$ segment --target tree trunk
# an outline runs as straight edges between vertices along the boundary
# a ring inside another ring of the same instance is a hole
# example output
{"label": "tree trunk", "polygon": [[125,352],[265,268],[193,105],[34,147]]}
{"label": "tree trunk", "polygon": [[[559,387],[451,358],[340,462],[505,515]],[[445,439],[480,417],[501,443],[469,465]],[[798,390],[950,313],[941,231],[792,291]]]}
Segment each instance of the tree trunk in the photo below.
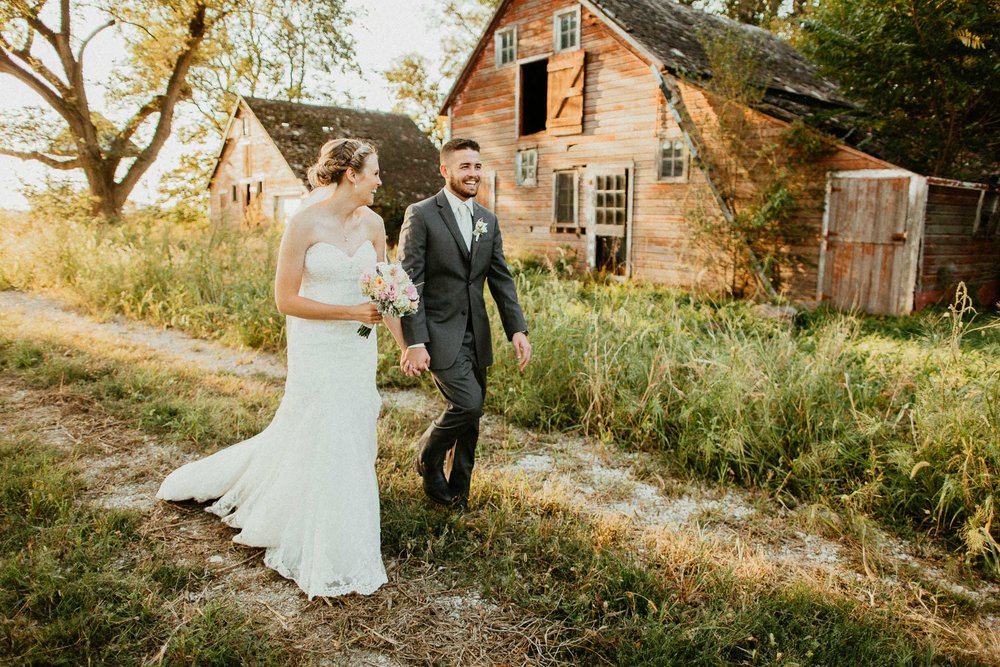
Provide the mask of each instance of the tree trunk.
{"label": "tree trunk", "polygon": [[84,168],[87,177],[90,193],[93,199],[91,206],[91,214],[112,223],[117,222],[120,218],[124,202],[128,194],[121,192],[122,186],[114,182],[113,175],[100,167],[94,168]]}

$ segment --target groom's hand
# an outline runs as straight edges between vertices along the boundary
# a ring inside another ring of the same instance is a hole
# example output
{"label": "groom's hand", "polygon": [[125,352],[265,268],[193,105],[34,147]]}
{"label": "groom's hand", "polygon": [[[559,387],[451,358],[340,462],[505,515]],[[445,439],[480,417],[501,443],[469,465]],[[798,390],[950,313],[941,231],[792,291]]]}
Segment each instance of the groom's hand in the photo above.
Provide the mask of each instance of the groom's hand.
{"label": "groom's hand", "polygon": [[511,340],[513,344],[520,371],[523,372],[527,366],[531,358],[532,352],[531,344],[528,340],[527,335],[522,332],[518,332],[513,335]]}
{"label": "groom's hand", "polygon": [[421,372],[429,369],[430,361],[430,356],[425,347],[410,347],[402,352],[400,364],[401,370],[407,375],[413,377],[419,376]]}

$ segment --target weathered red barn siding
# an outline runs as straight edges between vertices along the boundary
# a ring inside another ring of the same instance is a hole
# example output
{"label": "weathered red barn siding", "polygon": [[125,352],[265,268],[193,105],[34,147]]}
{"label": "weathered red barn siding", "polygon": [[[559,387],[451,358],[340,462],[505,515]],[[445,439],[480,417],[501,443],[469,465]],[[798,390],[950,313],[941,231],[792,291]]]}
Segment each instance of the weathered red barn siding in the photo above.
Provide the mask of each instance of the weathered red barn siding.
{"label": "weathered red barn siding", "polygon": [[[245,103],[241,103],[230,126],[216,171],[210,185],[210,214],[212,220],[233,223],[246,221],[252,224],[264,224],[275,216],[275,196],[304,196],[305,189],[300,180],[296,177],[260,122],[248,110]],[[249,201],[246,201],[246,186],[249,182],[252,190]],[[248,119],[248,134],[244,135],[244,118]],[[237,188],[237,199],[233,201],[232,190],[234,184]],[[262,192],[256,192],[257,183],[263,183]]]}
{"label": "weathered red barn siding", "polygon": [[973,233],[979,203],[983,190],[929,183],[924,228],[924,241],[915,300],[916,309],[941,300],[952,300],[957,282],[965,282],[971,295],[975,295],[982,305],[995,305],[1000,298],[1000,238],[994,229],[990,237],[976,237]]}

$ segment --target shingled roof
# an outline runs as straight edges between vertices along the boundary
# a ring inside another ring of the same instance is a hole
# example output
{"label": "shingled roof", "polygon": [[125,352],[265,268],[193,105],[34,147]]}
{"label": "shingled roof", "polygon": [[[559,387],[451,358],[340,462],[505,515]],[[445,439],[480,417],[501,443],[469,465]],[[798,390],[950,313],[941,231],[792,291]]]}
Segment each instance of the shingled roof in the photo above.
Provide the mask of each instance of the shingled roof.
{"label": "shingled roof", "polygon": [[852,104],[839,94],[836,84],[820,75],[817,66],[788,43],[766,30],[702,11],[671,0],[591,0],[608,18],[655,56],[668,71],[684,76],[702,79],[712,78],[712,70],[704,46],[705,42],[734,35],[748,44],[754,54],[759,83],[766,87],[762,110],[784,117],[799,117],[819,108],[848,107]]}
{"label": "shingled roof", "polygon": [[438,170],[439,158],[438,151],[410,118],[404,114],[242,97],[244,101],[263,126],[296,175],[306,183],[308,168],[315,163],[321,146],[328,140],[344,137],[363,138],[377,147],[384,185],[406,203],[418,201],[434,194],[443,184]]}
{"label": "shingled roof", "polygon": [[[816,66],[792,46],[766,30],[702,11],[671,0],[589,0],[585,5],[610,24],[664,69],[676,75],[702,80],[711,79],[712,71],[703,43],[734,34],[750,45],[758,65],[758,82],[766,88],[764,98],[758,106],[761,111],[785,120],[791,120],[824,110],[849,108],[855,106],[839,94],[836,84],[820,75]],[[504,12],[514,0],[504,0],[499,6],[476,48],[443,104],[442,113],[453,102],[478,55],[491,40],[491,36]]]}

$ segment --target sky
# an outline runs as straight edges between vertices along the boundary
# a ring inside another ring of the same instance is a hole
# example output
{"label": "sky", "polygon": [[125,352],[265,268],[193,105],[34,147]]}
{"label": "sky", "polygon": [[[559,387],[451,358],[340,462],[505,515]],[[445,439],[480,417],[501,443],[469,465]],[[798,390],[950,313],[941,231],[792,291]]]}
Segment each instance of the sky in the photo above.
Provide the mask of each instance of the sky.
{"label": "sky", "polygon": [[[416,52],[436,62],[440,59],[441,46],[428,13],[435,0],[347,0],[347,5],[361,15],[350,31],[355,37],[357,61],[365,75],[342,77],[341,81],[355,99],[364,100],[359,106],[370,109],[391,110],[392,100],[381,73],[391,65],[392,61],[405,53]],[[0,208],[26,209],[26,203],[19,191],[25,184],[41,184],[47,172],[63,175],[73,172],[54,172],[37,163],[0,156]],[[96,80],[108,76],[111,64],[121,47],[110,30],[101,34],[88,46],[85,66],[88,76]],[[164,147],[158,160],[132,193],[132,199],[141,202],[154,201],[159,175],[175,165],[184,147],[172,138]],[[0,74],[0,109],[5,113],[27,106],[39,106],[43,104],[32,91],[12,77]],[[92,100],[95,110],[101,110],[99,101]]]}

